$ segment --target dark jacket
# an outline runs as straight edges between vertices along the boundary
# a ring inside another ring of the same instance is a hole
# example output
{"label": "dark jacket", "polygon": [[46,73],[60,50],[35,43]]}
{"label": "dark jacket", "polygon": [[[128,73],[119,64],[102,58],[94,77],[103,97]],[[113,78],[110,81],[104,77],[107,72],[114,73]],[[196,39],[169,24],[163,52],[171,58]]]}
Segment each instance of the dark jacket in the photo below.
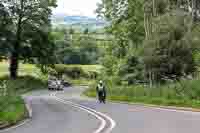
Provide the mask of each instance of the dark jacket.
{"label": "dark jacket", "polygon": [[96,88],[96,91],[99,92],[101,91],[106,92],[106,89],[104,85],[98,84]]}

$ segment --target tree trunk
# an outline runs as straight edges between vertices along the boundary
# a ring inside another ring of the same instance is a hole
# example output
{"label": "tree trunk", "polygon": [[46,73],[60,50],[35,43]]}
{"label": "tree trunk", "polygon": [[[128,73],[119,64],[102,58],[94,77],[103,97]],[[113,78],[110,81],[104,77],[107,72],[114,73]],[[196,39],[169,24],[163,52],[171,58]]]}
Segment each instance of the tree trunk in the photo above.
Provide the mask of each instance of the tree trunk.
{"label": "tree trunk", "polygon": [[181,6],[181,0],[177,0],[177,8],[179,9]]}
{"label": "tree trunk", "polygon": [[190,0],[187,0],[187,4],[188,12],[191,12]]}
{"label": "tree trunk", "polygon": [[19,60],[20,44],[21,40],[22,24],[22,20],[23,16],[22,13],[23,15],[22,11],[24,8],[24,0],[22,0],[20,1],[21,7],[21,12],[19,14],[17,24],[16,39],[15,43],[14,44],[13,50],[11,54],[10,61],[10,78],[12,79],[16,79],[18,76],[18,68]]}
{"label": "tree trunk", "polygon": [[146,40],[148,40],[150,38],[152,31],[151,23],[152,15],[152,14],[146,4],[144,6],[144,24],[146,36]]}
{"label": "tree trunk", "polygon": [[15,52],[12,52],[12,54],[10,58],[10,75],[11,79],[16,79],[18,75],[18,55],[17,51],[13,51]]}
{"label": "tree trunk", "polygon": [[197,0],[192,0],[192,17],[194,24],[197,20]]}
{"label": "tree trunk", "polygon": [[12,79],[16,79],[18,76],[18,72],[19,56],[20,48],[21,32],[21,19],[19,19],[18,27],[16,37],[17,35],[16,40],[16,41],[14,45],[13,50],[11,54],[10,61],[10,78]]}
{"label": "tree trunk", "polygon": [[147,16],[145,12],[144,14],[144,24],[145,32],[146,36],[145,34],[146,40],[148,40],[148,33],[147,20]]}
{"label": "tree trunk", "polygon": [[152,3],[153,7],[152,6],[153,10],[153,17],[156,17],[157,15],[157,6],[156,8],[157,5],[156,0],[153,0],[153,5]]}

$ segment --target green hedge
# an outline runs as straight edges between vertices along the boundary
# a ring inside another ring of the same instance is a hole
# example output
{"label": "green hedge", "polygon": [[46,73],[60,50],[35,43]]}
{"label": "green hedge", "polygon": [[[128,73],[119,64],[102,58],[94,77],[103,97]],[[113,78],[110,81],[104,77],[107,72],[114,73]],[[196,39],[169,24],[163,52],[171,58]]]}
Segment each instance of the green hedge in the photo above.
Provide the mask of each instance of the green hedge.
{"label": "green hedge", "polygon": [[80,66],[76,65],[78,66],[71,66],[59,64],[60,65],[55,65],[54,69],[50,72],[51,74],[59,76],[59,75],[63,75],[63,74],[69,77],[69,78],[76,79],[84,78],[91,79],[95,79],[97,77],[98,73],[98,72],[90,70],[85,70]]}
{"label": "green hedge", "polygon": [[8,79],[10,78],[6,76],[3,77],[0,77],[0,81],[4,81],[6,82],[7,90],[10,96],[11,95],[19,95],[25,93],[29,91],[47,88],[47,80],[45,79],[40,79],[35,77],[29,76],[22,76],[15,80]]}

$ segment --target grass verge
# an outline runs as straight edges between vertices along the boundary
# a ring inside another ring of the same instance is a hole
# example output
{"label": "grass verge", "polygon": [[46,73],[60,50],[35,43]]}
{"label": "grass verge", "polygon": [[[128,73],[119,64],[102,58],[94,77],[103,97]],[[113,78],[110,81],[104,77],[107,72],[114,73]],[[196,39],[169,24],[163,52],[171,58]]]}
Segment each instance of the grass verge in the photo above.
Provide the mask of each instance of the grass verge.
{"label": "grass verge", "polygon": [[[110,85],[107,90],[108,92],[108,100],[115,101],[119,101],[133,103],[137,103],[154,105],[165,106],[171,106],[180,107],[193,108],[200,109],[200,81],[198,80],[192,80],[188,81],[181,81],[180,83],[170,84],[162,86],[150,88],[142,86],[143,85],[127,86],[118,86]],[[89,87],[89,89],[84,92],[84,96],[85,95],[89,97],[96,97],[95,83]]]}
{"label": "grass verge", "polygon": [[28,117],[28,113],[25,106],[24,102],[22,98],[18,96],[11,96],[13,97],[8,96],[6,97],[1,97],[0,100],[0,106],[1,104],[0,111],[0,129],[3,128],[8,127],[15,124],[20,121]]}
{"label": "grass verge", "polygon": [[[6,63],[0,63],[0,129],[11,126],[28,117],[28,113],[23,99],[22,99],[20,95],[30,91],[43,89],[48,87],[47,86],[47,76],[42,75],[39,71],[34,65],[26,64],[20,64],[19,73],[19,78],[15,80],[13,80],[9,79],[8,74],[8,64]],[[2,96],[3,92],[6,87],[6,96]]]}
{"label": "grass verge", "polygon": [[30,91],[42,89],[47,88],[47,84],[46,80],[39,79],[35,77],[29,76],[22,76],[15,80],[11,80],[6,76],[0,78],[0,81],[4,81],[4,82],[6,85],[6,90],[7,96],[1,96],[0,99],[0,128],[7,127],[17,123],[18,122],[24,119],[28,116],[26,107],[24,102],[20,95]]}

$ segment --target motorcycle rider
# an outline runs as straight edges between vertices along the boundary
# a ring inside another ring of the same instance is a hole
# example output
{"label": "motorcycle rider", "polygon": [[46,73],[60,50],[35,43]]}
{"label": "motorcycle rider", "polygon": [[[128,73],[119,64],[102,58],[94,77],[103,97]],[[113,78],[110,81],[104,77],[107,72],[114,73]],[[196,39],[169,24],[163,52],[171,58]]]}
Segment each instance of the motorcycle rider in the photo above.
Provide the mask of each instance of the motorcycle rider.
{"label": "motorcycle rider", "polygon": [[106,97],[106,90],[105,85],[104,85],[102,80],[100,80],[96,88],[96,90],[98,95],[98,99],[101,104],[103,102],[105,105]]}

